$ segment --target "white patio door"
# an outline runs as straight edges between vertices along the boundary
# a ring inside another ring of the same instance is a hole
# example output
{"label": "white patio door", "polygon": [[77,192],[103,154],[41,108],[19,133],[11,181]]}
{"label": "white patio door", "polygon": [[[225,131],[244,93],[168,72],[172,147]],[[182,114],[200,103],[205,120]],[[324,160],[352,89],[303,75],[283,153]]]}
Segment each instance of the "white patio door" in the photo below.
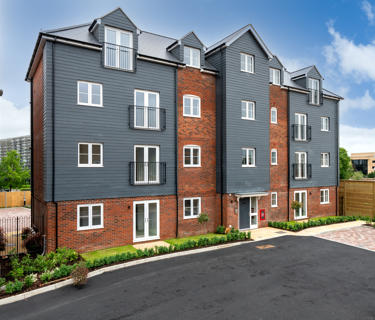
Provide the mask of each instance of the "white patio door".
{"label": "white patio door", "polygon": [[159,239],[159,221],[160,219],[159,200],[152,200],[148,201],[135,201],[133,204],[133,241],[135,242],[142,241]]}
{"label": "white patio door", "polygon": [[140,90],[135,90],[135,95],[134,100],[135,98],[134,123],[135,127],[138,128],[159,129],[159,122],[160,117],[159,115],[160,111],[159,106],[159,93],[155,92],[146,91]]}
{"label": "white patio door", "polygon": [[307,191],[295,191],[294,194],[294,200],[300,202],[302,205],[300,209],[294,210],[294,213],[295,219],[299,219],[306,218],[307,216]]}
{"label": "white patio door", "polygon": [[134,154],[135,168],[134,172],[135,178],[134,180],[136,184],[155,184],[159,183],[159,146],[135,146]]}
{"label": "white patio door", "polygon": [[306,114],[295,113],[295,123],[297,126],[296,130],[295,131],[295,139],[297,140],[301,140],[303,141],[307,139],[307,118]]}
{"label": "white patio door", "polygon": [[250,229],[254,229],[258,228],[258,201],[257,197],[250,197]]}

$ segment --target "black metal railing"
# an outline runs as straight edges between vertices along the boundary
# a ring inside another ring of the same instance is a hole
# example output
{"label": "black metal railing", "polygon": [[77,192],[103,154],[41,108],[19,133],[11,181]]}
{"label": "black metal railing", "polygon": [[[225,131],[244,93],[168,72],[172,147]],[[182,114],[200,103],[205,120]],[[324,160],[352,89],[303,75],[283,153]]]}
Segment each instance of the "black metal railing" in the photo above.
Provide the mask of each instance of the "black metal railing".
{"label": "black metal railing", "polygon": [[321,90],[309,89],[308,99],[308,103],[314,105],[322,105],[323,103],[323,93]]}
{"label": "black metal railing", "polygon": [[166,162],[129,162],[129,183],[132,185],[161,185],[166,183]]}
{"label": "black metal railing", "polygon": [[293,124],[292,127],[292,136],[295,141],[310,141],[311,139],[311,126],[307,125]]}
{"label": "black metal railing", "polygon": [[135,71],[136,54],[136,50],[132,48],[111,43],[105,42],[103,48],[103,60],[104,66],[117,69],[128,71]]}
{"label": "black metal railing", "polygon": [[145,106],[129,105],[129,128],[134,129],[155,130],[160,131],[164,131],[166,128],[166,110],[163,108],[151,107]]}
{"label": "black metal railing", "polygon": [[305,163],[307,164],[300,163],[297,163],[293,164],[293,178],[296,180],[307,180],[311,178],[312,169],[311,168],[311,164]]}
{"label": "black metal railing", "polygon": [[0,218],[0,258],[11,254],[15,254],[26,253],[25,243],[26,237],[22,235],[25,230],[25,236],[27,227],[30,231],[31,225],[31,216],[23,216],[21,217],[14,217]]}

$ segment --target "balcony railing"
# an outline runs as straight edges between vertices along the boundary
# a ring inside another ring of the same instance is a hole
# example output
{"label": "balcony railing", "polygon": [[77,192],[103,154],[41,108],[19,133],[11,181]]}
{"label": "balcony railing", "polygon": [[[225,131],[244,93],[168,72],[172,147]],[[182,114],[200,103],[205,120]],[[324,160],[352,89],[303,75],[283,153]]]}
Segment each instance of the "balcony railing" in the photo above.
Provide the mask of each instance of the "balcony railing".
{"label": "balcony railing", "polygon": [[308,97],[308,103],[314,105],[322,105],[323,103],[323,92],[319,90],[312,89],[308,89],[310,90]]}
{"label": "balcony railing", "polygon": [[166,111],[164,108],[160,108],[143,106],[129,105],[129,128],[134,129],[155,130],[160,131],[164,131],[166,128]]}
{"label": "balcony railing", "polygon": [[132,185],[161,185],[166,183],[166,162],[129,162],[129,183]]}
{"label": "balcony railing", "polygon": [[104,66],[111,68],[123,70],[128,71],[134,71],[135,55],[136,51],[132,48],[119,45],[111,43],[104,43],[103,60],[104,58]]}
{"label": "balcony railing", "polygon": [[293,165],[293,178],[296,180],[307,180],[311,178],[311,173],[312,169],[311,168],[311,164],[303,163],[296,163],[294,164]]}
{"label": "balcony railing", "polygon": [[292,136],[295,141],[310,141],[311,139],[311,126],[307,125],[293,124],[292,127]]}

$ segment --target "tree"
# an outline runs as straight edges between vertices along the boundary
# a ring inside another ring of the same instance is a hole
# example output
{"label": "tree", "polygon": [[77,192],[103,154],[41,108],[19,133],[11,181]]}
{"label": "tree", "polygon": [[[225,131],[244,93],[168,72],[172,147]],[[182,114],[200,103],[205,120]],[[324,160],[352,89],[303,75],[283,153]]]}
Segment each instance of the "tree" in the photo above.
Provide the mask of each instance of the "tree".
{"label": "tree", "polygon": [[352,175],[350,179],[355,180],[360,180],[364,178],[364,174],[360,171],[355,171]]}
{"label": "tree", "polygon": [[354,170],[352,166],[351,160],[346,150],[346,149],[340,147],[339,152],[339,159],[340,175],[340,179],[350,179],[354,172]]}
{"label": "tree", "polygon": [[30,174],[29,170],[23,167],[20,156],[17,151],[13,150],[8,152],[6,157],[3,158],[0,164],[0,189],[9,189],[10,191],[15,188],[20,188],[24,184],[30,179]]}

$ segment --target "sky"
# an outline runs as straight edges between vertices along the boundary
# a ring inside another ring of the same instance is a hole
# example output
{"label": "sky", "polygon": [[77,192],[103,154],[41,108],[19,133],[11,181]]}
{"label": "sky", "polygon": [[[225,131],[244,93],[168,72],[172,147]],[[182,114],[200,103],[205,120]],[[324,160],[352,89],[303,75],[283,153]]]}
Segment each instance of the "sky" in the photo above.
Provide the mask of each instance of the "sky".
{"label": "sky", "polygon": [[0,89],[4,89],[4,95],[0,99],[0,139],[10,137],[29,134],[29,115],[30,85],[24,80],[39,31],[89,22],[120,6],[140,29],[176,38],[180,38],[192,29],[207,47],[248,23],[252,24],[270,49],[281,61],[290,72],[314,63],[324,78],[323,87],[346,98],[340,104],[340,145],[350,152],[375,152],[375,0],[353,1],[346,0],[326,1],[276,0],[228,1],[200,0],[180,1],[108,0],[104,1],[68,0],[61,1],[29,0],[0,0]]}

